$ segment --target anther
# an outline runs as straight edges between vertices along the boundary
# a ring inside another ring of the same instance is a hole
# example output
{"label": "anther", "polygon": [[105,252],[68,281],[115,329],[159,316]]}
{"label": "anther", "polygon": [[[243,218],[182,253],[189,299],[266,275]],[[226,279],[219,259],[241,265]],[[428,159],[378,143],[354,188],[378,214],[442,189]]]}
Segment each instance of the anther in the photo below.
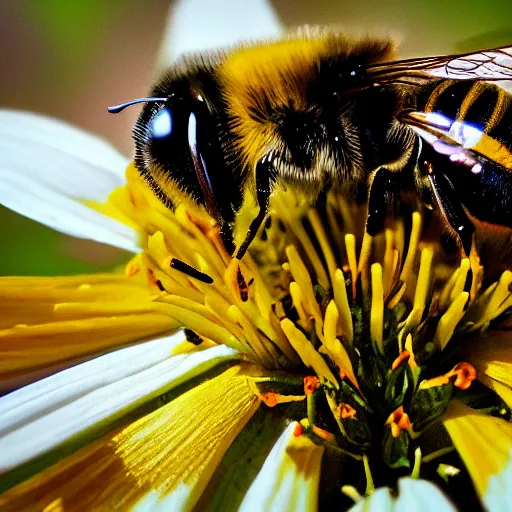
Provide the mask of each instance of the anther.
{"label": "anther", "polygon": [[341,403],[339,406],[339,410],[340,418],[344,420],[346,419],[353,418],[357,413],[356,409],[355,409],[351,406],[350,405],[345,403]]}
{"label": "anther", "polygon": [[407,413],[404,412],[403,406],[399,406],[393,413],[391,413],[385,424],[390,426],[392,435],[395,439],[399,437],[402,430],[408,430],[411,426],[411,422]]}
{"label": "anther", "polygon": [[396,370],[403,363],[408,361],[410,357],[410,353],[406,350],[403,350],[400,354],[394,361],[392,364],[392,371]]}
{"label": "anther", "polygon": [[304,430],[303,426],[299,423],[297,422],[293,431],[293,436],[295,437],[299,437],[303,435],[304,431]]}
{"label": "anther", "polygon": [[317,389],[319,385],[319,381],[318,377],[314,376],[308,376],[304,378],[304,391],[306,395],[307,396],[311,395]]}
{"label": "anther", "polygon": [[471,385],[472,381],[476,379],[477,375],[476,367],[467,362],[461,362],[456,365],[451,372],[451,376],[456,375],[456,379],[454,382],[454,386],[462,390],[467,390]]}

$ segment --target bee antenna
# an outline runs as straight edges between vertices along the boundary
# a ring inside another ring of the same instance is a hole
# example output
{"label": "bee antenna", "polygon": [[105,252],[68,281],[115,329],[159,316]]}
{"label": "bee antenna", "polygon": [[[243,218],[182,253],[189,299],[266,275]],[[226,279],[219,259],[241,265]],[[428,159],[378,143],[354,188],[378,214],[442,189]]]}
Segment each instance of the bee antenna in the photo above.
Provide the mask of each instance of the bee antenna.
{"label": "bee antenna", "polygon": [[108,107],[108,112],[116,114],[122,111],[128,107],[139,103],[143,103],[163,101],[167,101],[168,98],[156,97],[148,97],[142,98],[134,99],[118,105]]}

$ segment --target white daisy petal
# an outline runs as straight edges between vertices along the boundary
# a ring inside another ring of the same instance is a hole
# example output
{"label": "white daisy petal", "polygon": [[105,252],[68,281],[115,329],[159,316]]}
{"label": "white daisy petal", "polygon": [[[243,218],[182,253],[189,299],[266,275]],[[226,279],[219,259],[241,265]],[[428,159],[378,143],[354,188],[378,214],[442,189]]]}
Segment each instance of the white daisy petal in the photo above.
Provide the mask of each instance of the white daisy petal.
{"label": "white daisy petal", "polygon": [[265,0],[223,0],[222,5],[208,0],[178,0],[170,11],[159,60],[161,68],[165,68],[183,54],[230,46],[238,42],[254,39],[269,38],[275,38],[282,35],[282,28],[278,18],[269,1]]}
{"label": "white daisy petal", "polygon": [[60,121],[28,113],[4,110],[0,112],[0,203],[23,215],[64,233],[81,238],[85,238],[115,246],[133,252],[138,252],[137,237],[132,229],[95,211],[83,204],[81,200],[104,201],[112,190],[124,183],[124,171],[129,161],[103,140]]}
{"label": "white daisy petal", "polygon": [[36,183],[44,184],[56,191],[77,199],[104,200],[111,190],[124,183],[124,172],[130,160],[103,139],[57,119],[27,112],[11,110],[0,110],[0,167],[12,169],[31,177]]}
{"label": "white daisy petal", "polygon": [[69,403],[97,389],[142,371],[170,357],[173,348],[183,341],[183,332],[178,332],[170,336],[121,349],[70,368],[33,383],[0,398],[0,435],[6,434],[18,425],[23,425],[55,410],[64,404]]}
{"label": "white daisy petal", "polygon": [[321,460],[324,448],[316,445],[305,436],[294,437],[294,433],[297,423],[293,422],[288,426],[274,446],[260,471],[247,493],[240,507],[238,512],[250,512],[255,510],[276,511],[311,511],[317,509],[318,493]]}
{"label": "white daisy petal", "polygon": [[500,473],[490,476],[487,489],[482,499],[483,502],[487,510],[495,512],[507,512],[512,502],[512,450],[509,455],[509,463],[502,469]]}
{"label": "white daisy petal", "polygon": [[224,346],[217,347],[175,356],[171,355],[172,347],[184,339],[182,334],[114,352],[67,370],[14,392],[0,399],[0,423],[2,430],[0,441],[0,473],[8,471],[44,453],[101,422],[103,427],[108,419],[124,414],[145,402],[164,393],[195,376],[227,360],[237,358],[237,352]]}
{"label": "white daisy petal", "polygon": [[401,512],[405,511],[424,512],[456,512],[455,508],[435,485],[428,481],[419,479],[405,478],[401,478],[398,483],[398,497],[393,497],[390,492],[389,488],[383,487],[378,489],[370,496],[359,502],[350,509],[350,512]]}
{"label": "white daisy petal", "polygon": [[80,238],[84,238],[114,246],[135,253],[140,251],[137,242],[137,235],[132,229],[98,212],[75,200],[60,194],[48,187],[34,182],[29,178],[13,170],[0,168],[0,203],[18,213],[63,233]]}

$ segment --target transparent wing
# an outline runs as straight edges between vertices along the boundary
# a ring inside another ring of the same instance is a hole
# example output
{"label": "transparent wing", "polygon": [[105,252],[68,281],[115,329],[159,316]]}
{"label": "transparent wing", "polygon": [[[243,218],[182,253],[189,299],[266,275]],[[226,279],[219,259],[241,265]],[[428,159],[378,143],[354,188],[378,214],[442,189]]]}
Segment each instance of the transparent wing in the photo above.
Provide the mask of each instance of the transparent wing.
{"label": "transparent wing", "polygon": [[371,65],[366,70],[369,77],[375,85],[386,83],[416,83],[420,84],[433,78],[443,78],[463,80],[467,79],[493,81],[504,80],[512,80],[512,46],[485,50],[474,53],[408,59]]}

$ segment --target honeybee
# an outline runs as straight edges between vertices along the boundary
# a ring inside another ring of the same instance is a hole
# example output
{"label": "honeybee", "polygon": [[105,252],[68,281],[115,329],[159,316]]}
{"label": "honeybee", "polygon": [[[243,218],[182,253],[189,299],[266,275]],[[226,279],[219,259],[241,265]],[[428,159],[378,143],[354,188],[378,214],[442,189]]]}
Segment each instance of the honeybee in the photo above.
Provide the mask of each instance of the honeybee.
{"label": "honeybee", "polygon": [[[189,58],[166,72],[153,88],[150,97],[133,100],[108,109],[116,113],[135,103],[145,103],[134,129],[136,167],[158,197],[172,209],[183,196],[203,206],[219,224],[226,248],[239,259],[243,257],[267,215],[270,197],[276,185],[293,186],[306,193],[312,202],[323,192],[334,187],[349,193],[362,189],[368,198],[367,232],[372,236],[382,230],[390,206],[400,194],[409,191],[438,208],[465,255],[469,255],[475,230],[472,218],[494,225],[512,227],[512,111],[510,94],[491,82],[497,80],[512,80],[512,47],[448,56],[395,60],[393,43],[388,40],[351,40],[340,34],[304,34],[277,41],[240,46],[223,52]],[[254,195],[259,208],[244,241],[235,248],[231,226],[247,192]]]}

